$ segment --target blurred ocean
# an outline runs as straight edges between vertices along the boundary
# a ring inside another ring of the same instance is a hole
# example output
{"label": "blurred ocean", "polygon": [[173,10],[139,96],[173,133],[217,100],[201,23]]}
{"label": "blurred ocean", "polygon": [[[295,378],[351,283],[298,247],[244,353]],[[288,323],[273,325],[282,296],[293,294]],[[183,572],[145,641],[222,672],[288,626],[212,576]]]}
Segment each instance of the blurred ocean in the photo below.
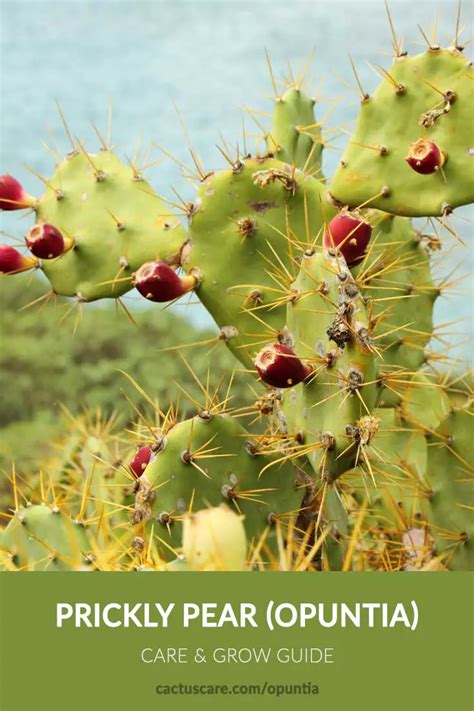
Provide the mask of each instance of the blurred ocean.
{"label": "blurred ocean", "polygon": [[[62,152],[69,148],[54,102],[58,98],[73,132],[93,150],[98,142],[89,122],[93,121],[105,132],[109,99],[113,106],[112,141],[120,155],[134,155],[138,139],[144,152],[153,141],[172,151],[181,161],[190,162],[175,106],[184,118],[191,139],[206,168],[222,166],[223,160],[216,148],[220,130],[231,144],[241,135],[243,105],[267,111],[271,89],[263,48],[268,48],[277,77],[286,72],[288,60],[295,71],[302,67],[314,48],[315,90],[319,99],[318,118],[329,112],[328,126],[346,125],[357,116],[358,98],[345,82],[354,85],[347,54],[351,52],[364,85],[370,92],[379,81],[365,60],[388,66],[391,57],[390,34],[382,0],[341,1],[259,0],[174,0],[169,2],[116,0],[1,0],[1,171],[17,175],[31,193],[38,193],[41,186],[24,164],[48,176],[53,160],[41,142],[57,145]],[[448,42],[454,34],[457,0],[390,0],[397,33],[405,38],[405,46],[412,54],[425,46],[416,23],[428,30],[438,14],[440,43]],[[447,269],[459,263],[466,278],[453,295],[437,301],[436,322],[465,319],[457,333],[472,333],[472,251],[464,250],[451,238],[445,251]],[[184,195],[192,195],[176,164],[167,159],[147,172],[157,192],[171,196],[171,185]],[[472,244],[472,208],[457,209],[454,224],[467,244]],[[23,235],[25,222],[14,213],[1,216],[0,227],[12,233]],[[465,39],[472,35],[472,4],[464,2]],[[330,175],[340,155],[336,149],[325,153],[325,174]],[[196,305],[188,313],[193,320],[208,323],[204,310]],[[150,160],[159,158],[160,152],[153,148]],[[460,352],[467,356],[470,347],[463,345]],[[247,129],[251,132],[251,121],[246,118]]]}

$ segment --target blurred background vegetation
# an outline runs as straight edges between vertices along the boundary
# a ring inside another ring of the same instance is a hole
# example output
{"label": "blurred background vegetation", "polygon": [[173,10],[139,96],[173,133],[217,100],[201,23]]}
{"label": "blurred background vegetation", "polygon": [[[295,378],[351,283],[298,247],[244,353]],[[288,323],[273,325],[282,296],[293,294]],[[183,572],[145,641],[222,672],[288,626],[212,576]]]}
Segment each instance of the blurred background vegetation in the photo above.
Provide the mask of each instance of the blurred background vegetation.
{"label": "blurred background vegetation", "polygon": [[[0,388],[0,469],[9,472],[13,461],[21,475],[28,475],[48,459],[67,424],[62,405],[76,417],[84,409],[99,408],[105,418],[117,412],[117,427],[125,426],[135,414],[125,394],[138,404],[143,404],[143,398],[120,371],[130,374],[150,397],[158,401],[163,410],[181,394],[178,384],[199,402],[204,395],[180,355],[205,384],[208,371],[210,387],[215,388],[223,378],[226,385],[236,368],[232,405],[240,405],[251,396],[250,383],[255,390],[251,376],[239,370],[239,364],[220,342],[163,353],[159,351],[173,346],[215,338],[217,330],[197,329],[183,313],[184,307],[163,310],[159,307],[134,309],[134,326],[121,308],[117,310],[115,302],[103,302],[85,307],[79,320],[76,309],[60,322],[70,306],[66,301],[41,307],[41,302],[21,311],[22,307],[44,294],[48,287],[37,277],[18,275],[13,278],[0,278]],[[181,391],[182,412],[194,407]]]}

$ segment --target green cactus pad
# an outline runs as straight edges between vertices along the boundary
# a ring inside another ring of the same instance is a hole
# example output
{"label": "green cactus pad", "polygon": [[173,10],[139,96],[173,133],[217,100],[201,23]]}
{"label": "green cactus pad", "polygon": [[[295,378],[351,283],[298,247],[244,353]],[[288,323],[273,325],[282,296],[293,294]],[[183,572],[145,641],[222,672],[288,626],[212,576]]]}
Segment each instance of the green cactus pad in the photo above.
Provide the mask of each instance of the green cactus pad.
{"label": "green cactus pad", "polygon": [[321,126],[317,122],[314,111],[315,100],[310,98],[301,90],[296,87],[292,87],[276,100],[272,114],[272,121],[269,134],[266,138],[267,150],[279,160],[294,166],[319,178],[321,177],[321,162],[323,146],[321,134]]}
{"label": "green cactus pad", "polygon": [[436,552],[448,568],[459,570],[474,570],[474,453],[472,433],[473,415],[472,409],[454,410],[445,418],[436,431],[429,439],[427,473],[428,490],[423,501],[423,508],[431,528],[431,533],[435,541]]}
{"label": "green cactus pad", "polygon": [[[474,155],[474,127],[472,119],[472,106],[474,99],[472,67],[457,49],[432,49],[412,57],[402,56],[395,59],[389,71],[391,81],[387,76],[371,97],[362,102],[356,131],[343,156],[332,183],[331,192],[334,198],[343,204],[354,207],[370,201],[370,206],[399,215],[412,216],[443,215],[454,208],[474,201],[474,182],[472,178]],[[405,160],[411,145],[422,137],[434,142],[447,158],[442,170],[426,175],[416,173]],[[454,92],[454,101],[443,98],[443,94],[449,98]]]}
{"label": "green cactus pad", "polygon": [[425,433],[433,432],[450,412],[450,401],[441,383],[427,373],[420,370],[401,386],[402,399],[400,405],[400,411],[403,417],[413,426]]}
{"label": "green cactus pad", "polygon": [[79,569],[87,563],[86,555],[90,552],[92,547],[85,528],[57,509],[41,504],[19,509],[4,531],[0,535],[0,549],[7,553],[13,565],[20,569],[57,571]]}
{"label": "green cactus pad", "polygon": [[358,468],[346,473],[343,478],[344,489],[360,504],[364,498],[368,498],[369,506],[367,520],[375,521],[384,528],[407,530],[421,509],[420,501],[426,486],[428,454],[427,433],[435,431],[450,410],[449,399],[442,388],[433,378],[422,372],[418,372],[404,381],[399,390],[400,402],[396,408],[375,408],[371,414],[379,420],[379,427],[366,451],[371,474]]}
{"label": "green cactus pad", "polygon": [[42,260],[41,266],[55,293],[88,301],[104,298],[117,298],[132,288],[131,275],[145,262],[157,259],[176,262],[186,238],[184,231],[153,191],[147,182],[136,177],[132,169],[126,166],[109,150],[88,157],[81,151],[67,157],[60,163],[36,209],[37,221],[53,224],[65,235],[74,239],[75,247],[54,260]]}
{"label": "green cactus pad", "polygon": [[420,489],[423,484],[427,462],[427,444],[423,432],[406,422],[395,408],[378,408],[373,410],[372,415],[379,420],[379,427],[365,453],[368,463],[366,469],[357,468],[345,474],[342,481],[347,491],[354,497],[359,505],[366,498],[368,502],[366,522],[379,525],[385,531],[405,531],[420,512]]}
{"label": "green cactus pad", "polygon": [[307,381],[285,393],[282,406],[289,434],[300,438],[305,445],[315,445],[307,455],[315,471],[333,480],[353,465],[358,454],[357,437],[370,437],[369,431],[363,434],[357,428],[371,428],[368,418],[376,397],[375,372],[375,361],[365,303],[343,257],[331,256],[326,252],[304,257],[299,275],[294,284],[296,297],[288,307],[288,338],[298,356],[314,364],[315,372]]}
{"label": "green cactus pad", "polygon": [[289,463],[276,463],[261,474],[263,468],[272,461],[272,457],[258,454],[245,429],[233,417],[224,414],[193,418],[174,425],[164,436],[162,449],[156,453],[140,478],[133,521],[137,524],[148,521],[154,522],[155,532],[175,546],[180,546],[183,516],[190,510],[194,511],[225,503],[244,515],[244,524],[249,541],[255,542],[275,517],[287,520],[291,514],[297,516],[305,491],[295,484],[295,468]]}
{"label": "green cactus pad", "polygon": [[252,367],[253,358],[262,345],[272,339],[272,330],[277,330],[284,326],[287,300],[291,282],[297,275],[296,263],[307,245],[321,238],[323,226],[331,219],[335,211],[326,201],[324,186],[315,179],[278,161],[270,159],[247,159],[233,170],[229,169],[208,177],[200,189],[197,208],[191,219],[190,228],[192,243],[189,266],[201,269],[203,279],[198,291],[198,296],[220,327],[231,351],[247,367]]}
{"label": "green cactus pad", "polygon": [[[115,512],[107,517],[110,523],[129,519],[129,513],[126,508],[119,508],[133,503],[130,495],[134,482],[132,475],[127,476],[126,466],[122,464],[122,454],[118,446],[115,417],[101,417],[99,413],[86,411],[84,415],[75,418],[71,416],[56,455],[49,463],[48,471],[50,480],[54,481],[55,491],[67,497],[68,511],[82,511],[82,518],[86,520],[95,516],[105,501],[110,506],[116,506]],[[133,458],[133,450],[124,459],[125,463]]]}
{"label": "green cactus pad", "polygon": [[362,263],[351,269],[365,299],[372,324],[372,334],[380,354],[379,370],[389,377],[392,372],[402,369],[412,373],[426,361],[425,347],[431,339],[433,330],[433,307],[438,293],[433,283],[430,270],[429,255],[421,243],[419,235],[412,226],[410,220],[370,210],[369,218],[374,230],[369,250]]}

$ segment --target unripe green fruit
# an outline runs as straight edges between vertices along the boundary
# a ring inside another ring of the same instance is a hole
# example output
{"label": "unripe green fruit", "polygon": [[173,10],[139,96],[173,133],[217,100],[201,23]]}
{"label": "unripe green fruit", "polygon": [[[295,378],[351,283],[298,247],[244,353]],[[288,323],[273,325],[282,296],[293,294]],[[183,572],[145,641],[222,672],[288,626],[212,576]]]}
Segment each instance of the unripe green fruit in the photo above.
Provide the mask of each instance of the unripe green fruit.
{"label": "unripe green fruit", "polygon": [[247,544],[245,530],[240,516],[233,512],[228,507],[222,506],[201,510],[186,516],[183,523],[183,552],[190,569],[197,571],[238,571],[244,568],[247,552]]}

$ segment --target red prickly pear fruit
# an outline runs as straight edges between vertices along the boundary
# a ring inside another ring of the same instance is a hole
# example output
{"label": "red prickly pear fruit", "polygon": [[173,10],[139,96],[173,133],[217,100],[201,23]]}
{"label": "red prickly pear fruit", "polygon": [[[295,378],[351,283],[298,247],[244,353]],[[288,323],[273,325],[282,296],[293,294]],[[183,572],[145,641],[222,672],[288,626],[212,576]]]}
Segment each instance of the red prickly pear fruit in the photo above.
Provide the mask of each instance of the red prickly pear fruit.
{"label": "red prickly pear fruit", "polygon": [[336,248],[344,257],[348,266],[352,266],[362,261],[368,244],[371,238],[372,228],[369,223],[357,216],[347,211],[341,210],[330,222],[327,229],[324,234],[324,246],[327,248]]}
{"label": "red prickly pear fruit", "polygon": [[405,159],[410,167],[417,173],[425,175],[434,173],[441,168],[445,161],[445,155],[434,142],[420,137],[416,142],[411,144],[409,154]]}
{"label": "red prickly pear fruit", "polygon": [[287,388],[295,385],[306,379],[312,373],[312,368],[305,364],[297,357],[292,349],[279,343],[275,343],[266,346],[259,351],[254,361],[258,373],[262,381],[273,387],[282,388]]}
{"label": "red prickly pear fruit", "polygon": [[0,176],[0,209],[9,211],[31,207],[36,203],[36,199],[26,193],[21,185],[16,179],[9,175]]}
{"label": "red prickly pear fruit", "polygon": [[37,266],[38,262],[37,258],[28,257],[24,256],[17,250],[10,245],[0,244],[0,273],[7,274],[13,274],[27,270]]}
{"label": "red prickly pear fruit", "polygon": [[61,255],[73,246],[73,240],[68,237],[64,237],[58,229],[50,224],[35,224],[29,231],[25,238],[26,243],[31,252],[37,257],[43,259],[53,259]]}
{"label": "red prickly pear fruit", "polygon": [[156,260],[157,261],[144,263],[140,268],[133,276],[133,283],[141,295],[150,300],[156,302],[168,302],[176,299],[193,289],[196,285],[197,279],[193,276],[179,276],[169,265],[162,261]]}
{"label": "red prickly pear fruit", "polygon": [[152,448],[147,445],[138,449],[134,457],[130,463],[129,466],[132,473],[135,478],[139,478],[145,470],[150,460],[152,453]]}

